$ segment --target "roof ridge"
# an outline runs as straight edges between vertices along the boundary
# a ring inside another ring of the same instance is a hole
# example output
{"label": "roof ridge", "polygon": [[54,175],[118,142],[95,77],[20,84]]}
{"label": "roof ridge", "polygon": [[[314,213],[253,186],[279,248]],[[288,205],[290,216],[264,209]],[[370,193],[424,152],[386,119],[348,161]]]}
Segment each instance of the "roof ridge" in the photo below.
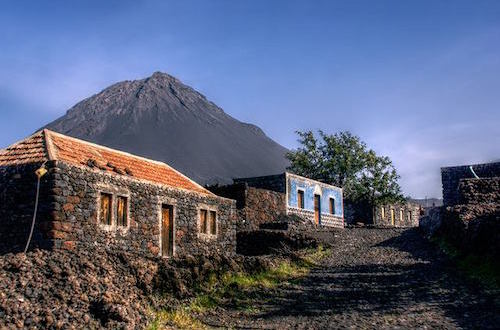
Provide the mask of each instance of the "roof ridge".
{"label": "roof ridge", "polygon": [[54,148],[50,135],[51,131],[47,129],[43,129],[43,133],[45,142],[45,147],[48,157],[49,160],[57,160],[57,152],[56,148]]}
{"label": "roof ridge", "polygon": [[201,189],[208,194],[215,195],[207,189],[190,178],[166,163],[159,161],[140,156],[120,150],[112,148],[95,143],[87,141],[60,133],[48,129],[44,129],[45,134],[49,139],[49,143],[46,145],[54,160],[58,160],[58,153],[54,147],[52,143],[52,136],[56,136],[68,139],[94,147],[99,148],[124,155],[125,156],[131,157],[148,162],[154,164],[164,166],[169,169],[173,171],[177,174],[186,179],[196,186],[197,188]]}

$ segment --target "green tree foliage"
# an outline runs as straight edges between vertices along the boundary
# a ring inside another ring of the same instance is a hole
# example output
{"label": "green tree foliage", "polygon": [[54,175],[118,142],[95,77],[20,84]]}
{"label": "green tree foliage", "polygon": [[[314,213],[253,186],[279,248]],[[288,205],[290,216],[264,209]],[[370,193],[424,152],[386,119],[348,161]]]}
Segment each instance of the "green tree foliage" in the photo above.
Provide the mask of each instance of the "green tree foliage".
{"label": "green tree foliage", "polygon": [[341,132],[331,135],[319,130],[319,140],[312,131],[298,132],[300,147],[286,154],[291,163],[289,170],[294,173],[333,185],[343,187],[345,198],[353,202],[367,202],[371,205],[376,205],[382,203],[395,202],[403,200],[400,187],[397,181],[399,177],[389,157],[379,156],[372,150],[358,137],[347,131]]}

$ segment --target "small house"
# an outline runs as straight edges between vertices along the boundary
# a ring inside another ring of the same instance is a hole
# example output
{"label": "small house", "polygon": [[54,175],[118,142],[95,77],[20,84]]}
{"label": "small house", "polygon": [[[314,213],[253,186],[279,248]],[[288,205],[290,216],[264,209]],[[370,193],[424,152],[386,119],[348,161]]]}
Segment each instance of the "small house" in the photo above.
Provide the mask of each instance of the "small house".
{"label": "small house", "polygon": [[296,215],[319,226],[344,228],[343,209],[343,196],[342,189],[334,186],[287,172],[281,174],[257,177],[232,179],[234,184],[210,187],[211,191],[219,195],[236,200],[239,220],[238,225],[240,230],[256,229],[263,223],[272,222],[284,215]]}
{"label": "small house", "polygon": [[[214,250],[235,251],[235,202],[214,194],[166,164],[102,146],[47,130],[42,130],[27,138],[0,151],[0,249],[3,253],[22,251],[29,237],[36,201],[38,200],[34,231],[30,247],[53,249],[63,248],[70,249],[100,244],[126,250],[142,252],[163,256],[204,253]],[[38,179],[36,173],[41,176],[37,187]]]}

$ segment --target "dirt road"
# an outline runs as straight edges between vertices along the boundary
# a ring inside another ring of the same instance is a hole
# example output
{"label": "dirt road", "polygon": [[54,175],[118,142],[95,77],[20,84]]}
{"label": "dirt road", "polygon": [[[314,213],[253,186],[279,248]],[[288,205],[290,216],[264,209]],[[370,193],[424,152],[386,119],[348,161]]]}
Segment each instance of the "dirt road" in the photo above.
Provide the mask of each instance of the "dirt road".
{"label": "dirt road", "polygon": [[252,329],[256,328],[275,329],[394,328],[500,328],[500,306],[498,294],[487,290],[462,275],[436,248],[421,237],[416,229],[365,229],[357,228],[333,232],[323,232],[316,234],[334,245],[332,254],[327,258],[304,279],[296,283],[284,283],[275,289],[252,293],[250,307],[243,310],[223,305],[201,318],[205,324],[215,327]]}

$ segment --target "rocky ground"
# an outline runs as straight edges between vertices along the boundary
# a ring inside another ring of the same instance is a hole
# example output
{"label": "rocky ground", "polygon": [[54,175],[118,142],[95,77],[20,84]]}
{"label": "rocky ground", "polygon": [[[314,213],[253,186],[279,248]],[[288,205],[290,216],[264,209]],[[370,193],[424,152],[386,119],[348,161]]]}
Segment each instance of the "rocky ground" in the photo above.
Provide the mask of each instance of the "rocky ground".
{"label": "rocky ground", "polygon": [[220,276],[227,272],[243,272],[264,269],[274,266],[275,258],[265,257],[237,257],[215,252],[212,256],[189,256],[172,260],[95,247],[73,251],[46,251],[36,250],[25,254],[10,254],[0,257],[0,329],[79,329],[83,328],[98,329],[143,329],[155,318],[154,311],[168,306],[172,306],[196,293],[196,288],[211,276]]}
{"label": "rocky ground", "polygon": [[316,237],[333,245],[332,254],[327,258],[303,280],[297,283],[284,283],[274,289],[251,292],[251,306],[235,308],[229,304],[219,306],[213,310],[198,316],[203,323],[212,327],[254,329],[285,329],[289,328],[310,329],[361,328],[498,328],[500,324],[500,298],[498,291],[488,290],[462,275],[448,259],[437,248],[422,237],[417,229],[376,229],[354,228],[346,230],[318,232]]}

